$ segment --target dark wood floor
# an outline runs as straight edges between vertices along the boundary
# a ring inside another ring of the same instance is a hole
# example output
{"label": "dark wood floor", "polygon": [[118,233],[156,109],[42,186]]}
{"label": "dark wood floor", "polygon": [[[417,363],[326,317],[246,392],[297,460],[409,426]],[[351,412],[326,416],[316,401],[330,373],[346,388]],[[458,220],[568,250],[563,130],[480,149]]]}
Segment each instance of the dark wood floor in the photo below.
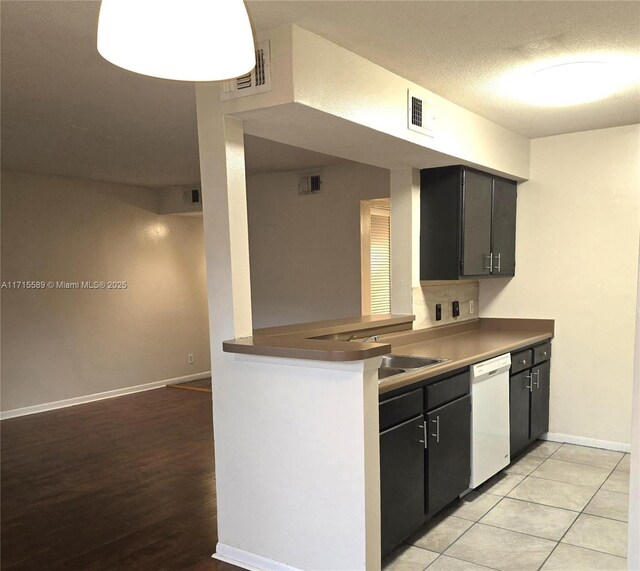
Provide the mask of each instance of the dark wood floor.
{"label": "dark wood floor", "polygon": [[218,571],[231,571],[239,568],[210,559],[217,541],[215,483],[213,456],[211,397],[208,393],[165,388],[24,417],[1,421],[1,568],[31,570],[198,569]]}

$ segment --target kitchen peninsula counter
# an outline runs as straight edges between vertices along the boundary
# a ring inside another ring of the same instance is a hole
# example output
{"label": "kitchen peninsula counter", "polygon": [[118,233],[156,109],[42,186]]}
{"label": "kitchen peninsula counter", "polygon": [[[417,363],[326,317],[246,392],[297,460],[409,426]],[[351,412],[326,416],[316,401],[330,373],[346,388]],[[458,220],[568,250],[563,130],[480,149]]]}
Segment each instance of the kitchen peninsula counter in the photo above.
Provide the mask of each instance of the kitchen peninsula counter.
{"label": "kitchen peninsula counter", "polygon": [[[414,315],[378,315],[292,325],[256,330],[253,337],[223,342],[224,352],[326,361],[355,361],[383,355],[389,353],[447,359],[446,362],[421,370],[403,373],[379,381],[379,393],[385,393],[411,384],[417,381],[427,379],[505,353],[514,351],[554,337],[554,321],[538,319],[513,319],[483,318],[421,330],[410,330]],[[360,339],[379,334],[379,342]]]}

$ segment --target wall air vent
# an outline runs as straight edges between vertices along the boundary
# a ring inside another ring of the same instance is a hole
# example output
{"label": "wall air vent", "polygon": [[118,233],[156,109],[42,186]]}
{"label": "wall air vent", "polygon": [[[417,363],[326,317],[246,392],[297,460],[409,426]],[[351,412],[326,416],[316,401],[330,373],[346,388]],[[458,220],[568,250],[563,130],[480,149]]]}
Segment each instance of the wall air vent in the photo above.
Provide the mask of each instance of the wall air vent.
{"label": "wall air vent", "polygon": [[195,188],[188,190],[184,191],[183,196],[185,203],[194,204],[200,204],[201,200],[201,194],[199,188]]}
{"label": "wall air vent", "polygon": [[270,44],[268,40],[256,44],[256,66],[251,72],[239,77],[223,81],[220,99],[227,100],[246,96],[271,90]]}
{"label": "wall air vent", "polygon": [[407,125],[408,129],[433,137],[434,135],[433,124],[434,120],[433,111],[428,102],[420,95],[409,88],[407,100]]}
{"label": "wall air vent", "polygon": [[299,176],[298,183],[298,188],[299,194],[315,194],[320,192],[322,183],[320,174],[315,173],[313,174],[303,174]]}

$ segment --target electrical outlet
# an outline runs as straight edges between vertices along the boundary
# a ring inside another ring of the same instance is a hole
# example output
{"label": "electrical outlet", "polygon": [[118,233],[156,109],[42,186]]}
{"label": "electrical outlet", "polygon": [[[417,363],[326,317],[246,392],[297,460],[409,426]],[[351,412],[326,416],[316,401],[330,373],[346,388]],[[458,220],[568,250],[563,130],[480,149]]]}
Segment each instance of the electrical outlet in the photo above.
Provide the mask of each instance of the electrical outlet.
{"label": "electrical outlet", "polygon": [[442,318],[441,304],[436,304],[435,307],[435,319],[436,321],[440,321]]}
{"label": "electrical outlet", "polygon": [[452,317],[458,317],[460,314],[459,300],[458,302],[457,300],[452,302]]}
{"label": "electrical outlet", "polygon": [[470,300],[469,303],[469,312],[470,314],[474,314],[475,310],[475,304],[473,300]]}
{"label": "electrical outlet", "polygon": [[188,364],[194,364],[194,354],[188,354]]}

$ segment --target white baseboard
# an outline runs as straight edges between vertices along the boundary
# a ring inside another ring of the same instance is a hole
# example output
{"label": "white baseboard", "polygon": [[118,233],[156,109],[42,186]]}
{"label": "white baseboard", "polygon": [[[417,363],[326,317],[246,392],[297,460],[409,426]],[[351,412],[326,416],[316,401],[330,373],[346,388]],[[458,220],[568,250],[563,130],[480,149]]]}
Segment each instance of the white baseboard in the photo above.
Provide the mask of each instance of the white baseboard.
{"label": "white baseboard", "polygon": [[211,376],[210,370],[198,373],[154,382],[98,393],[57,401],[10,410],[0,412],[0,420],[24,416],[87,403],[155,389],[169,385],[202,379]]}
{"label": "white baseboard", "polygon": [[252,571],[301,571],[301,570],[259,555],[218,542],[216,546],[216,552],[212,557],[218,560]]}
{"label": "white baseboard", "polygon": [[563,434],[559,433],[547,433],[539,437],[540,439],[549,441],[566,443],[590,447],[608,450],[624,452],[630,452],[630,444],[621,442],[609,441]]}

